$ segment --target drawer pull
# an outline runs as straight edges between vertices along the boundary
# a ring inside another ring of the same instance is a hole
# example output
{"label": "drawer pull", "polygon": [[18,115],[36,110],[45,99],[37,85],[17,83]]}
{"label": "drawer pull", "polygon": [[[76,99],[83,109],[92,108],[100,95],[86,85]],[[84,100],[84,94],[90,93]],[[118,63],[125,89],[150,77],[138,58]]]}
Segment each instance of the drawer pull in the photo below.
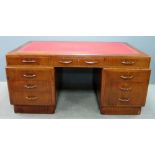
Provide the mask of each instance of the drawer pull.
{"label": "drawer pull", "polygon": [[128,88],[120,87],[120,90],[123,91],[131,91],[133,89],[130,87]]}
{"label": "drawer pull", "polygon": [[29,96],[25,97],[25,98],[30,101],[37,100],[39,98],[35,96]]}
{"label": "drawer pull", "polygon": [[123,75],[119,77],[125,80],[133,79],[135,77],[131,75],[129,76],[128,76]]}
{"label": "drawer pull", "polygon": [[124,65],[132,65],[136,63],[133,61],[122,61],[121,63]]}
{"label": "drawer pull", "polygon": [[24,74],[23,76],[27,78],[33,78],[37,76],[34,74],[30,75]]}
{"label": "drawer pull", "polygon": [[129,99],[125,99],[119,98],[118,100],[122,102],[129,102],[131,100]]}
{"label": "drawer pull", "polygon": [[70,64],[74,61],[59,61],[59,63],[64,64]]}
{"label": "drawer pull", "polygon": [[33,89],[37,87],[36,85],[25,85],[24,87],[28,89]]}
{"label": "drawer pull", "polygon": [[22,63],[36,63],[36,60],[22,60]]}
{"label": "drawer pull", "polygon": [[89,65],[97,64],[99,62],[91,61],[85,61],[86,64],[91,64]]}

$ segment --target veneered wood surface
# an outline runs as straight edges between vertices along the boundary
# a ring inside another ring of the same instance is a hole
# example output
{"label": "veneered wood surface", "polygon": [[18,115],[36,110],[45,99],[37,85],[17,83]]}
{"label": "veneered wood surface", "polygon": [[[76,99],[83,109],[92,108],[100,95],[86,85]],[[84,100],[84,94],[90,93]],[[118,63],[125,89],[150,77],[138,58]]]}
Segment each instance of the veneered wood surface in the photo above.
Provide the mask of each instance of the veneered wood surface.
{"label": "veneered wood surface", "polygon": [[7,61],[7,65],[19,65],[32,66],[30,65],[34,66],[32,65],[41,66],[45,66],[43,65],[48,66],[50,63],[50,58],[46,56],[38,56],[40,57],[33,55],[35,56],[27,56],[29,55],[25,56],[15,55],[10,57],[9,55],[6,57]]}
{"label": "veneered wood surface", "polygon": [[38,106],[30,105],[31,106],[23,105],[14,105],[14,109],[15,113],[29,113],[36,114],[34,113],[41,114],[53,114],[55,112],[55,108],[57,107],[53,106],[48,106],[42,105]]}
{"label": "veneered wood surface", "polygon": [[121,107],[111,106],[108,106],[104,107],[100,107],[100,110],[101,114],[110,115],[139,115],[141,112],[141,107]]}
{"label": "veneered wood surface", "polygon": [[19,81],[26,80],[43,80],[41,81],[46,80],[52,80],[51,73],[51,68],[40,67],[38,68],[34,67],[28,68],[30,67],[18,67],[20,68],[16,67],[18,68],[14,67],[8,67],[6,68],[7,74],[7,79],[10,80],[15,80]]}
{"label": "veneered wood surface", "polygon": [[23,81],[18,81],[10,82],[10,86],[12,89],[12,91],[23,92],[31,92],[35,91],[44,93],[49,91],[50,89],[49,85],[51,85],[51,82],[49,81],[41,81],[35,80],[37,81],[33,80],[27,80]]}
{"label": "veneered wood surface", "polygon": [[[16,105],[25,105],[23,106],[30,105],[42,105],[46,106],[48,105],[55,106],[56,99],[55,92],[55,76],[54,69],[52,68],[43,68],[37,67],[39,68],[31,67],[33,68],[25,67],[8,67],[6,68],[8,84],[10,98],[11,104]],[[22,75],[35,75],[35,77],[25,77]],[[34,86],[37,86],[32,89],[30,88]],[[27,88],[24,87],[27,86]]]}
{"label": "veneered wood surface", "polygon": [[123,69],[115,68],[117,69],[112,68],[108,68],[108,69],[105,68],[103,72],[104,76],[107,76],[104,78],[108,78],[108,81],[123,82],[140,82],[147,83],[149,82],[150,74],[150,70],[148,69],[126,69],[128,68]]}
{"label": "veneered wood surface", "polygon": [[[54,113],[56,105],[57,83],[57,75],[55,71],[55,67],[69,67],[92,68],[99,68],[98,72],[96,72],[98,81],[96,85],[98,88],[100,112],[104,114],[140,114],[141,108],[145,103],[150,74],[150,62],[151,58],[149,56],[135,48],[125,43],[89,42],[30,42],[10,52],[6,55],[7,65],[6,69],[8,84],[10,99],[10,103],[14,105],[15,112],[28,113]],[[130,91],[129,88],[133,88]]]}
{"label": "veneered wood surface", "polygon": [[[150,70],[148,69],[139,70],[129,69],[124,70],[122,69],[104,69],[102,73],[102,83],[101,92],[103,92],[101,95],[101,107],[104,106],[116,106],[120,107],[121,106],[140,107],[145,105],[146,98],[148,86],[150,75]],[[119,78],[122,76],[133,76],[133,78],[131,79],[125,79]]]}
{"label": "veneered wood surface", "polygon": [[41,92],[37,91],[29,92],[24,91],[22,92],[14,92],[14,96],[13,94],[12,100],[15,106],[16,105],[52,105],[51,99],[52,95],[51,96],[52,92],[50,91]]}

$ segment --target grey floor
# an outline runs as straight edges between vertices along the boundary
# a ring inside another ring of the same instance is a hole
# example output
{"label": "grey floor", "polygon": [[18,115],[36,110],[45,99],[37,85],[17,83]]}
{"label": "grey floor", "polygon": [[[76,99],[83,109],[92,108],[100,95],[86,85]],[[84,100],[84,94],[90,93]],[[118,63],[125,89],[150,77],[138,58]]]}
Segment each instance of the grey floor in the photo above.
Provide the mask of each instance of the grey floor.
{"label": "grey floor", "polygon": [[0,103],[0,118],[17,119],[68,119],[73,119],[77,118],[82,119],[117,119],[115,118],[122,119],[133,119],[138,118],[136,119],[147,118],[155,118],[155,102],[154,104],[155,98],[155,85],[150,85],[149,88],[146,105],[142,110],[142,111],[141,115],[112,115],[101,115],[99,111],[97,103],[96,96],[93,90],[62,90],[60,93],[57,105],[56,113],[54,115],[50,114],[15,114],[13,110],[13,106],[10,105],[8,95],[8,91],[6,82],[0,82],[0,96],[1,94]]}

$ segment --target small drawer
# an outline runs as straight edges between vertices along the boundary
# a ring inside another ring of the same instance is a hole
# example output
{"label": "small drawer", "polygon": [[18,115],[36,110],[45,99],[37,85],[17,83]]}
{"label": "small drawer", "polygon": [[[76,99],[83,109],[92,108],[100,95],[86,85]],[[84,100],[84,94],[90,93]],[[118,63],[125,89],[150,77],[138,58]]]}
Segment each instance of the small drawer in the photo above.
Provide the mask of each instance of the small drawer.
{"label": "small drawer", "polygon": [[44,80],[42,81],[48,80],[52,80],[52,70],[49,68],[28,68],[24,67],[20,68],[8,67],[6,69],[7,75],[7,79],[10,80],[20,81],[31,80],[31,81],[33,80],[37,81],[35,80]]}
{"label": "small drawer", "polygon": [[106,63],[106,65],[110,67],[110,66],[123,67],[133,68],[137,67],[139,68],[144,67],[149,68],[150,64],[150,58],[148,57],[141,57],[137,58],[129,57],[109,57],[105,59]]}
{"label": "small drawer", "polygon": [[47,81],[35,81],[31,80],[33,81],[11,81],[9,82],[10,88],[13,90],[11,91],[18,92],[25,92],[23,91],[30,92],[34,91],[41,92],[49,92],[51,89],[50,85],[52,84]]}
{"label": "small drawer", "polygon": [[41,56],[37,57],[39,56],[7,56],[7,65],[26,65],[24,66],[31,65],[38,65],[36,66],[41,65],[49,65],[49,57]]}
{"label": "small drawer", "polygon": [[[108,104],[112,106],[144,106],[146,99],[147,90],[148,86],[146,83],[127,83],[123,83],[117,82],[119,83],[111,82],[109,96]],[[110,95],[111,94],[113,95]]]}
{"label": "small drawer", "polygon": [[74,57],[67,56],[63,57],[65,56],[60,57],[62,56],[59,57],[58,55],[57,57],[53,57],[54,65],[56,67],[69,67],[78,66],[78,58]]}
{"label": "small drawer", "polygon": [[88,57],[84,58],[79,58],[79,64],[80,66],[93,67],[98,67],[103,65],[104,61],[102,58],[101,58]]}
{"label": "small drawer", "polygon": [[106,75],[110,81],[114,81],[116,82],[120,81],[125,82],[123,81],[128,82],[149,82],[150,74],[151,71],[148,69],[105,69]]}
{"label": "small drawer", "polygon": [[12,101],[13,105],[52,105],[52,103],[51,94],[46,92],[42,93],[43,92],[14,92],[14,95],[12,97]]}

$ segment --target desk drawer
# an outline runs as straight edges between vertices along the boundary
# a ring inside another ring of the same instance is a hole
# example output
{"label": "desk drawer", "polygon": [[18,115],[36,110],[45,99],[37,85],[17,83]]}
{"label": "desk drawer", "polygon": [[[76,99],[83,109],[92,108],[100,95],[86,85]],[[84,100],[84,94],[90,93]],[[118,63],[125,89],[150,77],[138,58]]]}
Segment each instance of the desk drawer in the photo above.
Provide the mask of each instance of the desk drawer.
{"label": "desk drawer", "polygon": [[145,105],[146,97],[147,93],[148,85],[147,83],[119,83],[113,82],[111,81],[109,89],[109,93],[108,102],[107,102],[109,106],[143,106]]}
{"label": "desk drawer", "polygon": [[14,95],[12,97],[12,101],[13,105],[51,105],[52,103],[51,94],[46,92],[42,93],[43,92],[14,92]]}
{"label": "desk drawer", "polygon": [[79,65],[82,66],[91,67],[95,67],[102,66],[104,62],[105,61],[101,58],[99,58],[95,57],[97,58],[93,57],[88,57],[84,58],[79,58]]}
{"label": "desk drawer", "polygon": [[78,58],[69,56],[62,56],[64,57],[60,56],[60,58],[58,55],[57,57],[53,57],[54,65],[54,66],[59,67],[67,67],[78,66]]}
{"label": "desk drawer", "polygon": [[150,64],[150,58],[148,57],[141,57],[137,58],[127,57],[109,57],[104,61],[106,61],[106,65],[110,67],[110,66],[119,67],[126,67],[131,68],[140,67],[138,68],[144,67],[149,68]]}
{"label": "desk drawer", "polygon": [[109,80],[119,82],[117,81],[126,82],[148,82],[150,77],[150,72],[152,72],[148,69],[105,69],[105,73]]}
{"label": "desk drawer", "polygon": [[24,66],[33,65],[38,65],[36,66],[41,65],[49,65],[49,58],[44,56],[7,56],[7,65],[26,65]]}
{"label": "desk drawer", "polygon": [[25,80],[23,81],[28,80],[44,80],[42,81],[47,80],[53,80],[51,79],[52,77],[52,69],[48,68],[30,68],[26,67],[28,68],[24,67],[20,68],[19,68],[10,67],[6,68],[7,75],[7,79],[10,80],[22,81]]}
{"label": "desk drawer", "polygon": [[102,74],[102,77],[104,81],[102,84],[102,92],[104,92],[100,95],[102,96],[102,101],[103,101],[101,106],[135,106],[139,107],[144,105],[145,104],[148,86],[150,75],[150,70],[144,69],[143,70],[139,69],[105,69]]}
{"label": "desk drawer", "polygon": [[11,87],[12,91],[17,92],[25,92],[23,91],[28,92],[35,92],[33,91],[42,92],[49,92],[51,89],[50,84],[52,84],[47,81],[35,81],[31,80],[33,81],[29,80],[31,81],[9,81],[10,89]]}

